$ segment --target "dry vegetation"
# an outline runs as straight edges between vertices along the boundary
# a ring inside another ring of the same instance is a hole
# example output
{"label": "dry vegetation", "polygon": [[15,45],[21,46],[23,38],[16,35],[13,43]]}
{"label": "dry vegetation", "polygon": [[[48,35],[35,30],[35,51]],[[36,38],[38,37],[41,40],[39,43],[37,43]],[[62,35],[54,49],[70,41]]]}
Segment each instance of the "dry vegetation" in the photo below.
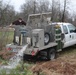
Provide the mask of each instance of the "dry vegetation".
{"label": "dry vegetation", "polygon": [[[42,72],[46,75],[76,75],[76,47],[71,47],[73,48],[69,48],[65,49],[65,51],[61,52],[58,58],[52,61],[48,61],[38,62],[32,67],[32,71],[37,74],[40,74],[38,73]],[[67,50],[68,51],[66,51],[66,50]]]}

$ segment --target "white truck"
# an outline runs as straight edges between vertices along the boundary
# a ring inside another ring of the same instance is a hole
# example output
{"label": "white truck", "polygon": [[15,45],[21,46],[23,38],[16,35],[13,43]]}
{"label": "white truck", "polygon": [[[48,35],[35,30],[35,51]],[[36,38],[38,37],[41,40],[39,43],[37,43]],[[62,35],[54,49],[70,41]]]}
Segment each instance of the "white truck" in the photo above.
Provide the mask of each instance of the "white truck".
{"label": "white truck", "polygon": [[[24,31],[21,32],[21,36],[18,36],[22,38],[18,40],[20,40],[19,42],[20,44],[18,45],[23,46],[27,44],[28,44],[28,45],[25,51],[24,52],[24,57],[22,58],[26,58],[25,59],[31,56],[32,57],[42,57],[42,56],[48,59],[48,60],[52,60],[52,59],[56,58],[56,56],[57,52],[62,51],[62,49],[76,44],[76,27],[73,25],[69,23],[54,23],[50,22],[50,14],[52,13],[44,13],[40,14],[35,14],[29,15],[28,21],[26,27],[25,26]],[[9,47],[13,49],[14,47],[14,44],[12,47],[12,45]],[[18,46],[16,45],[15,45],[16,48]]]}
{"label": "white truck", "polygon": [[[54,26],[57,28],[54,28],[56,32],[55,31],[54,35],[50,34],[52,35],[47,34],[46,32],[42,33],[43,30],[41,29],[35,29],[33,30],[33,34],[37,34],[38,39],[39,37],[40,39],[41,40],[37,39],[36,39],[36,35],[35,37],[34,35],[32,40],[34,41],[32,42],[37,44],[36,48],[35,46],[30,47],[32,48],[28,47],[26,51],[25,49],[25,54],[28,55],[33,55],[31,56],[40,55],[38,56],[42,55],[40,56],[46,56],[47,58],[47,59],[51,60],[49,59],[54,59],[56,57],[56,53],[60,51],[62,51],[62,49],[76,44],[76,27],[70,23],[50,23],[49,26],[50,28],[52,24]],[[53,37],[54,39],[54,40],[50,42],[50,40],[53,38],[50,36],[55,36]],[[49,43],[46,45],[44,45],[44,43]],[[46,33],[46,35],[43,34]],[[36,41],[37,40],[37,43]]]}

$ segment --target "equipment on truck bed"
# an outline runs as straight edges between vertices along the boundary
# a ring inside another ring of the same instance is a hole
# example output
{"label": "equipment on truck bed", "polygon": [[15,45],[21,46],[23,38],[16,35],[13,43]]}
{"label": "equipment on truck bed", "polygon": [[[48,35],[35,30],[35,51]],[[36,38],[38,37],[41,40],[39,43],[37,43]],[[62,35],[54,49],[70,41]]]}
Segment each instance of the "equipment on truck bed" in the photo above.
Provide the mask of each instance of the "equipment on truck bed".
{"label": "equipment on truck bed", "polygon": [[[16,42],[17,40],[19,44],[19,46],[23,46],[28,44],[28,45],[25,51],[24,52],[24,57],[29,56],[37,56],[41,57],[39,56],[43,57],[41,56],[46,56],[46,57],[48,60],[53,59],[57,56],[56,55],[57,50],[61,48],[60,46],[59,48],[59,45],[61,42],[60,38],[61,40],[61,32],[59,27],[56,27],[56,25],[52,25],[50,19],[51,19],[50,15],[52,14],[50,13],[43,13],[41,14],[35,14],[29,15],[27,25],[24,27],[22,27],[20,26],[17,31],[17,35],[19,34],[19,38],[17,38],[17,36],[15,36],[16,38]],[[17,39],[18,39],[20,40],[18,41]]]}

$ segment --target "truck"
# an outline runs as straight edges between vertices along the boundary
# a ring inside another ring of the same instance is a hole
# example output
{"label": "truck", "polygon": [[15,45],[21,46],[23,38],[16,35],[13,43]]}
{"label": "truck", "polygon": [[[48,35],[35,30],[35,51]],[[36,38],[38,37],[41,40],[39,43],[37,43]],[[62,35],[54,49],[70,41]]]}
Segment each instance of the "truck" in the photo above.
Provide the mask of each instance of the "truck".
{"label": "truck", "polygon": [[29,15],[27,23],[28,24],[24,27],[25,26],[21,27],[20,28],[20,35],[18,36],[14,36],[16,37],[16,41],[18,44],[19,45],[14,45],[14,44],[9,46],[8,49],[9,47],[13,50],[16,48],[14,47],[18,48],[23,47],[23,46],[28,44],[27,48],[25,49],[23,58],[26,59],[28,59],[30,57],[44,57],[48,60],[51,60],[56,58],[57,56],[57,52],[63,51],[62,50],[62,49],[76,44],[76,27],[70,23],[58,22],[56,22],[52,23],[51,20],[51,13],[49,13],[51,12],[47,13],[33,14]]}

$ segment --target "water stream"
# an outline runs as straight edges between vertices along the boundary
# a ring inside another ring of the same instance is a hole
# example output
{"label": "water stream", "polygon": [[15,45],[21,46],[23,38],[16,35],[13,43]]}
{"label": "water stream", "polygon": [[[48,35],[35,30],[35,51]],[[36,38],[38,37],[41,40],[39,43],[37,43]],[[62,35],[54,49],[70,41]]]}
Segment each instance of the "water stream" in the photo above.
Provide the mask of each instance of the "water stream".
{"label": "water stream", "polygon": [[0,66],[0,70],[7,70],[7,71],[12,69],[16,68],[16,67],[23,58],[24,51],[25,51],[28,45],[24,45],[26,46],[23,46],[21,50],[19,50],[19,52],[9,60],[8,65],[4,66],[6,65]]}

